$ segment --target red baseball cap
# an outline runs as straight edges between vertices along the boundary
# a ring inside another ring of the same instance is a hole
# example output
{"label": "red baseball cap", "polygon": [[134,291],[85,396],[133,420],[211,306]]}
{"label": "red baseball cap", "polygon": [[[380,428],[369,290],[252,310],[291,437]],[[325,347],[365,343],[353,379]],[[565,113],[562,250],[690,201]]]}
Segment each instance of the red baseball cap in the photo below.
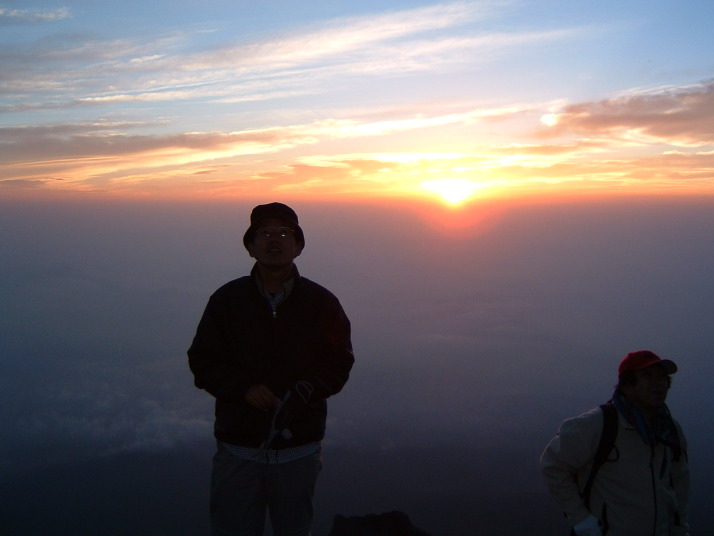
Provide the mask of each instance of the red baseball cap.
{"label": "red baseball cap", "polygon": [[641,350],[628,353],[621,362],[618,369],[618,374],[631,370],[640,370],[658,364],[663,367],[667,374],[673,374],[677,372],[678,368],[674,362],[666,359],[662,359],[654,353],[648,350]]}

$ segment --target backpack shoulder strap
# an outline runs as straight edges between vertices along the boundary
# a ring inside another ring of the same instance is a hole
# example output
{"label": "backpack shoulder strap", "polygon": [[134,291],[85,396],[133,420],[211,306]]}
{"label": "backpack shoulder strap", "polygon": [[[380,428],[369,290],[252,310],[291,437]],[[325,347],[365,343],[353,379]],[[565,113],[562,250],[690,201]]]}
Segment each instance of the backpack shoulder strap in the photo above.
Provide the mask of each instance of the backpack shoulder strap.
{"label": "backpack shoulder strap", "polygon": [[581,493],[585,505],[589,508],[589,503],[592,486],[598,471],[602,465],[607,459],[614,446],[618,428],[618,418],[617,411],[612,402],[610,401],[599,406],[603,414],[603,427],[595,456],[594,456],[591,470],[585,485]]}

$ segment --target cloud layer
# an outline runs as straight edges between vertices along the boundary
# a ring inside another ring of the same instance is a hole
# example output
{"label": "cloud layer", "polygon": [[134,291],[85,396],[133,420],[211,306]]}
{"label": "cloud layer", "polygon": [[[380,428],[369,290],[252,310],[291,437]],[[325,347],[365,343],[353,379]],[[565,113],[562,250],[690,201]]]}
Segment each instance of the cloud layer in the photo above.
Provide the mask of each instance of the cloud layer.
{"label": "cloud layer", "polygon": [[[339,17],[254,35],[226,34],[221,24],[201,22],[163,29],[146,39],[126,30],[110,37],[87,31],[71,8],[56,11],[2,10],[0,20],[15,20],[43,30],[10,41],[0,54],[0,117],[0,191],[5,195],[63,191],[158,197],[245,196],[260,190],[318,196],[432,195],[421,184],[442,179],[468,181],[481,196],[507,196],[611,193],[626,188],[633,193],[712,193],[713,116],[714,84],[709,80],[619,90],[591,99],[572,100],[557,84],[528,98],[521,90],[508,96],[488,89],[539,78],[517,68],[527,57],[543,57],[623,30],[615,24],[585,25],[570,21],[537,29],[514,19],[514,6],[506,3],[457,2],[417,8]],[[61,31],[69,21],[84,31]]]}

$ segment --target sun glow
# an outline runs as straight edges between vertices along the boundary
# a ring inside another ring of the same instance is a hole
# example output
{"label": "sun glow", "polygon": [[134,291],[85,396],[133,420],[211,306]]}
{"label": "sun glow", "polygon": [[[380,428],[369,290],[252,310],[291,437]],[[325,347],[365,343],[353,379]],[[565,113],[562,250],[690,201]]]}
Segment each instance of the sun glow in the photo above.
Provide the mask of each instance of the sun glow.
{"label": "sun glow", "polygon": [[456,205],[462,203],[473,196],[480,187],[480,185],[471,181],[464,179],[440,179],[438,180],[426,181],[422,183],[422,187],[428,191],[436,194],[449,204]]}

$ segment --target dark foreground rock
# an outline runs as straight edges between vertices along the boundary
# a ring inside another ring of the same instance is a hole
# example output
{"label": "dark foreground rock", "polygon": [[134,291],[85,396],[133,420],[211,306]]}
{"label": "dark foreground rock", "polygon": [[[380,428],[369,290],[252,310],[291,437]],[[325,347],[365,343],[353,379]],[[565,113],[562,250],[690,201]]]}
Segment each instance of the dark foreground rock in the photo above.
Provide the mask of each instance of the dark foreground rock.
{"label": "dark foreground rock", "polygon": [[429,534],[414,526],[407,515],[398,511],[394,511],[385,513],[362,516],[347,517],[340,515],[334,516],[333,523],[329,536],[430,536]]}

